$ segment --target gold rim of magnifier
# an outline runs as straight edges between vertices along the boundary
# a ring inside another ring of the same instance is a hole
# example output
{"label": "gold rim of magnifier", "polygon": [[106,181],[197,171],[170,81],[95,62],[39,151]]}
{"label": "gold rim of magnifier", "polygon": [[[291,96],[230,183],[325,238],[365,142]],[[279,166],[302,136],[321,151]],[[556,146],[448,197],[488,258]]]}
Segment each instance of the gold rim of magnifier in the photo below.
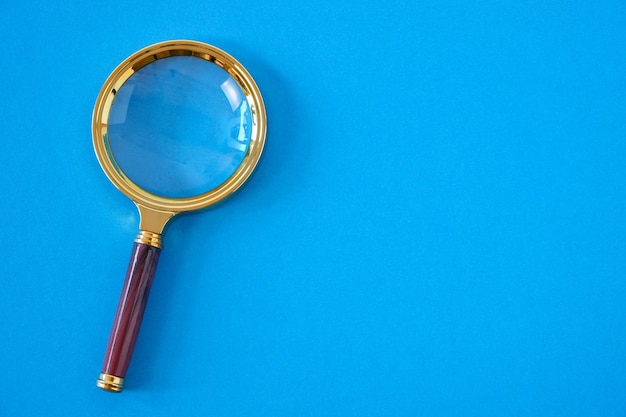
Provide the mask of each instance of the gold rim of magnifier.
{"label": "gold rim of magnifier", "polygon": [[[95,151],[100,164],[110,181],[121,191],[139,205],[161,211],[168,211],[176,213],[201,209],[221,201],[239,188],[252,173],[260,158],[264,146],[266,130],[266,117],[264,104],[258,87],[246,69],[233,57],[216,47],[200,42],[188,40],[175,40],[157,43],[142,49],[124,60],[108,77],[97,98],[92,119],[92,132]],[[250,106],[252,118],[252,134],[247,152],[240,166],[226,181],[216,188],[206,193],[191,197],[181,198],[169,198],[156,195],[143,190],[126,176],[116,162],[111,151],[108,138],[108,121],[110,109],[116,94],[125,82],[136,72],[146,65],[157,60],[172,56],[192,56],[204,59],[217,65],[229,73],[241,88]]]}

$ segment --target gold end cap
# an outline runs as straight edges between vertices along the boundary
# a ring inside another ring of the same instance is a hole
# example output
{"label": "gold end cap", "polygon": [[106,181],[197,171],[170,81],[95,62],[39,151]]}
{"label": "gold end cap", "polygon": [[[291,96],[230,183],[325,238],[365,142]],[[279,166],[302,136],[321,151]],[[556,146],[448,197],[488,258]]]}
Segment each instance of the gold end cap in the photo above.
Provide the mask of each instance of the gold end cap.
{"label": "gold end cap", "polygon": [[119,377],[105,373],[101,373],[96,383],[97,387],[110,392],[119,393],[123,391],[124,385],[124,378]]}

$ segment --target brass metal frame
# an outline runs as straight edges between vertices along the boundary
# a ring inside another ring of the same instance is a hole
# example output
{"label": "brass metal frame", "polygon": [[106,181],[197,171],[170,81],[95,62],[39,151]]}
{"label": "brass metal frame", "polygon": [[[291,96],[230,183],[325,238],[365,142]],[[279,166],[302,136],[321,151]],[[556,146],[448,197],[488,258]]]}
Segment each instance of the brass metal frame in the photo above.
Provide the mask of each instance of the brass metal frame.
{"label": "brass metal frame", "polygon": [[[147,47],[135,53],[122,62],[108,77],[97,98],[93,114],[92,124],[93,144],[98,159],[106,175],[117,188],[134,201],[140,211],[140,234],[136,241],[160,247],[160,239],[155,238],[153,234],[161,235],[167,223],[175,215],[182,212],[198,210],[219,202],[237,190],[251,174],[259,161],[265,143],[266,127],[266,116],[264,104],[259,89],[250,75],[240,63],[227,53],[213,46],[201,42],[186,40],[176,40],[158,43]],[[185,198],[167,198],[150,193],[142,189],[128,178],[120,168],[114,158],[110,148],[108,137],[108,121],[110,109],[116,94],[125,82],[138,70],[154,61],[172,56],[192,56],[204,59],[217,65],[229,73],[241,88],[250,106],[253,124],[249,147],[241,165],[224,183],[209,192],[196,196]]]}

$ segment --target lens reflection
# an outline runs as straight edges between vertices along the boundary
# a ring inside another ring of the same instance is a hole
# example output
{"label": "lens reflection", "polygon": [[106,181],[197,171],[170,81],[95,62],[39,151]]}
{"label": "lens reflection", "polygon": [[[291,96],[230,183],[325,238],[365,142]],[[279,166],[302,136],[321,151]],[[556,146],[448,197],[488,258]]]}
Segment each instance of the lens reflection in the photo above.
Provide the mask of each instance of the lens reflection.
{"label": "lens reflection", "polygon": [[111,151],[117,164],[128,178],[146,191],[168,198],[178,198],[191,197],[208,192],[222,184],[235,172],[242,162],[249,146],[252,129],[252,118],[249,105],[239,85],[225,70],[210,62],[200,58],[184,56],[159,59],[147,65],[131,76],[118,91],[112,105],[108,121],[108,138]]}

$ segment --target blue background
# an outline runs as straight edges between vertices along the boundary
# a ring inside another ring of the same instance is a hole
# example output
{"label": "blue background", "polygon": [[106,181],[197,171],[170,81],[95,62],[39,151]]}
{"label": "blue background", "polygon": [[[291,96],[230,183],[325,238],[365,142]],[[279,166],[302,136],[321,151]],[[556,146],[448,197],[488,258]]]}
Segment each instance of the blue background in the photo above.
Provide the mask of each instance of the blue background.
{"label": "blue background", "polygon": [[[572,2],[456,1],[251,1],[213,2],[180,0],[169,2],[9,2],[0,14],[2,96],[0,154],[1,233],[0,416],[626,416],[626,5],[621,1]],[[127,56],[152,42],[186,37],[214,44],[238,58],[254,76],[266,100],[269,126],[266,153],[255,175],[241,192],[216,209],[175,220],[170,227],[124,393],[114,396],[95,387],[138,220],[135,207],[106,180],[91,149],[90,119],[96,96],[108,73]]]}

